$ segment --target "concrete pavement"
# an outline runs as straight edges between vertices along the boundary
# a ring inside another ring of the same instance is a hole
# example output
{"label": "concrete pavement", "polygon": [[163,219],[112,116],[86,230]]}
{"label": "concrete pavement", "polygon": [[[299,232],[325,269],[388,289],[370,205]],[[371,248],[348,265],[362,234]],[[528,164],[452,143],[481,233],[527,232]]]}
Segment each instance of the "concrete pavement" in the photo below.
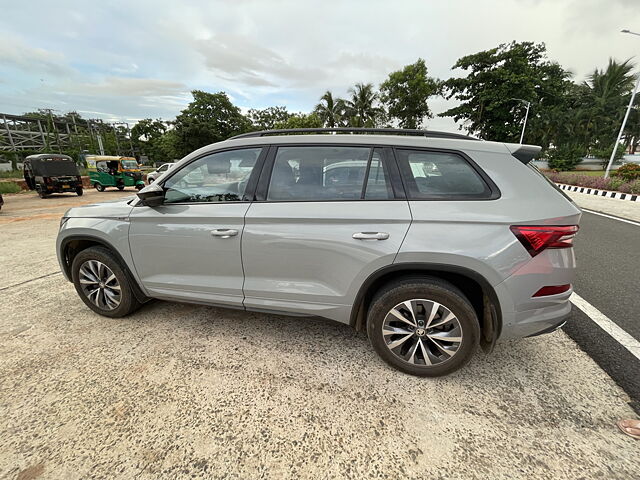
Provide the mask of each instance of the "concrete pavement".
{"label": "concrete pavement", "polygon": [[56,207],[54,202],[88,201],[106,196],[96,194],[94,198],[46,200],[8,197],[7,207],[27,200],[39,208],[33,214],[8,208],[0,213],[0,243],[11,248],[0,260],[0,477],[15,478],[20,472],[44,478],[161,478],[469,478],[473,479],[588,478],[629,479],[637,475],[640,444],[616,431],[615,420],[634,415],[625,392],[563,332],[500,344],[490,356],[479,353],[468,367],[448,378],[422,379],[400,374],[379,361],[365,337],[346,326],[323,320],[292,318],[154,301],[132,316],[117,320],[100,317],[87,309],[57,270],[53,245],[59,217],[68,206]]}

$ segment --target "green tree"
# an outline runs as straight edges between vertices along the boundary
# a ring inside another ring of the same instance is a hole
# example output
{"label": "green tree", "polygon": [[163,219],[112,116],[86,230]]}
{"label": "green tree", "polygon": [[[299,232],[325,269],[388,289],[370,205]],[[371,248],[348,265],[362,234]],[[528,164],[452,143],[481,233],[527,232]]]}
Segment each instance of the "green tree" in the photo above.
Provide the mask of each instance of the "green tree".
{"label": "green tree", "polygon": [[178,155],[183,156],[203,146],[224,140],[234,135],[249,131],[251,126],[250,122],[230,100],[224,92],[210,93],[195,89],[192,93],[194,99],[175,119],[175,148]]}
{"label": "green tree", "polygon": [[348,90],[351,98],[345,101],[346,105],[346,114],[349,120],[349,126],[356,127],[376,127],[384,118],[384,111],[378,104],[378,94],[371,83],[365,84],[359,83]]}
{"label": "green tree", "polygon": [[344,126],[345,115],[346,111],[346,105],[344,100],[340,98],[334,98],[332,92],[327,90],[320,99],[320,101],[315,107],[314,111],[321,121],[324,126],[330,128]]}
{"label": "green tree", "polygon": [[293,115],[283,106],[277,106],[273,107],[269,107],[261,110],[259,109],[249,109],[247,116],[251,123],[254,130],[270,130],[275,128],[276,124],[285,122]]}
{"label": "green tree", "polygon": [[314,128],[320,128],[323,126],[322,122],[320,118],[317,114],[313,113],[307,114],[301,113],[297,113],[291,115],[286,121],[276,124],[275,128],[282,129]]}
{"label": "green tree", "polygon": [[631,92],[634,86],[634,77],[632,73],[634,66],[629,60],[620,63],[610,58],[607,67],[603,70],[595,69],[589,76],[587,81],[583,84],[586,90],[585,101],[583,106],[588,112],[589,136],[590,144],[593,149],[604,151],[608,150],[610,155],[619,129],[629,101]]}
{"label": "green tree", "polygon": [[440,114],[464,123],[464,129],[482,138],[499,141],[518,142],[525,113],[524,107],[517,99],[523,99],[531,102],[530,114],[525,137],[526,143],[540,143],[546,112],[563,101],[565,95],[571,84],[569,80],[570,74],[557,63],[547,60],[545,45],[528,42],[513,42],[509,44],[502,44],[495,48],[463,57],[454,64],[453,69],[459,68],[468,72],[466,77],[449,79],[443,83],[443,94],[445,98],[458,100],[459,105]]}
{"label": "green tree", "polygon": [[155,120],[148,118],[136,123],[131,130],[131,140],[136,151],[143,155],[147,156],[154,161],[160,161],[167,160],[161,146],[162,138],[167,131],[167,124],[159,118]]}
{"label": "green tree", "polygon": [[433,116],[427,104],[428,98],[438,93],[439,87],[438,80],[428,76],[428,71],[424,60],[420,58],[416,63],[405,66],[402,70],[393,72],[388,76],[387,80],[380,85],[381,101],[386,107],[388,116],[393,119],[397,119],[400,127],[411,129],[421,128],[424,118],[429,118]]}

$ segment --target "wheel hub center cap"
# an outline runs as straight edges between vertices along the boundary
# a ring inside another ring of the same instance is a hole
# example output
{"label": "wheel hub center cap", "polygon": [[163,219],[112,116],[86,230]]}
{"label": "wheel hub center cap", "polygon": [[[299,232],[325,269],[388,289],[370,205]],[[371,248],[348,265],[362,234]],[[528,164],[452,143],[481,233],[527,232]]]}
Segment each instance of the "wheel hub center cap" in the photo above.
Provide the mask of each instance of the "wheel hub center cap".
{"label": "wheel hub center cap", "polygon": [[104,282],[100,282],[99,285],[100,288],[105,288],[105,286]]}
{"label": "wheel hub center cap", "polygon": [[421,337],[425,335],[426,332],[424,328],[419,328],[415,330],[416,335]]}

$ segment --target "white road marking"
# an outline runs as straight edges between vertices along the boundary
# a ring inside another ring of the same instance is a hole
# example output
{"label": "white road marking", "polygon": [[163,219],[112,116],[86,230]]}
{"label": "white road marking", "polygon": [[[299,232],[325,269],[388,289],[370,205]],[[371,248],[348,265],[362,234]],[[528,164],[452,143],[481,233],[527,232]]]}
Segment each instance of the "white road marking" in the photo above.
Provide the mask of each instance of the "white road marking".
{"label": "white road marking", "polygon": [[640,226],[640,223],[630,220],[617,217],[599,212],[586,209],[582,208],[583,211],[586,212],[597,215],[612,219],[631,224],[636,226]]}
{"label": "white road marking", "polygon": [[573,292],[570,298],[571,302],[588,316],[607,333],[639,360],[640,360],[640,342],[633,337],[621,328],[600,311],[577,294]]}

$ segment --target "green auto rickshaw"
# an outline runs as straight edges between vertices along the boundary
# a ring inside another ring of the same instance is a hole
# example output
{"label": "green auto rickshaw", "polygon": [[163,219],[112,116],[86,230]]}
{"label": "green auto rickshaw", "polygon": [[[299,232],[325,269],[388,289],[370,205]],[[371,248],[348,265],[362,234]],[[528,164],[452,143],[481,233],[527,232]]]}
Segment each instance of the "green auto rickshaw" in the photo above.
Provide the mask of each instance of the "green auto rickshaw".
{"label": "green auto rickshaw", "polygon": [[139,190],[145,186],[143,179],[142,173],[135,158],[130,157],[104,156],[90,155],[85,157],[91,185],[101,192],[107,187],[115,187],[122,191],[125,187],[132,186]]}

